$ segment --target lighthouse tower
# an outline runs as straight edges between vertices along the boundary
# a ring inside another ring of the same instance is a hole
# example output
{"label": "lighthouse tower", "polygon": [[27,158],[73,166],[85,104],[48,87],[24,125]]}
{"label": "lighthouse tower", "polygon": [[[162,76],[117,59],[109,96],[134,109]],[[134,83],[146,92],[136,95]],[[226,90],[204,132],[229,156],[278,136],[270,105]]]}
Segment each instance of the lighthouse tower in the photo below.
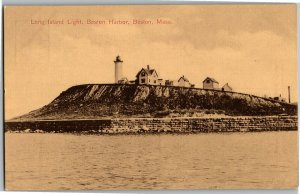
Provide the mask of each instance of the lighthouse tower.
{"label": "lighthouse tower", "polygon": [[121,56],[117,56],[115,62],[114,60],[115,66],[115,83],[119,83],[117,82],[122,78],[123,74],[122,76],[123,66],[123,62],[120,57]]}

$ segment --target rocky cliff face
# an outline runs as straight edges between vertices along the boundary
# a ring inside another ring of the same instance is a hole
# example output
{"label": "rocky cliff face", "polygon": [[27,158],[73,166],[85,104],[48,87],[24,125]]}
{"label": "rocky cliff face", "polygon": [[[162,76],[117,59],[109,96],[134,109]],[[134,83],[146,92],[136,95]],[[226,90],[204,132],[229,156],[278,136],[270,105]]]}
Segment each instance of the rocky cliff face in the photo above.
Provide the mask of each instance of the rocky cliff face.
{"label": "rocky cliff face", "polygon": [[297,106],[268,99],[245,94],[208,90],[193,88],[188,88],[165,86],[133,85],[111,84],[86,84],[72,87],[63,92],[49,104],[39,109],[22,116],[14,119],[21,120],[52,119],[75,119],[121,117],[159,117],[168,116],[171,114],[188,114],[190,115],[200,113],[206,114],[211,113],[216,113],[230,115],[275,115],[282,114],[295,115],[297,112]]}

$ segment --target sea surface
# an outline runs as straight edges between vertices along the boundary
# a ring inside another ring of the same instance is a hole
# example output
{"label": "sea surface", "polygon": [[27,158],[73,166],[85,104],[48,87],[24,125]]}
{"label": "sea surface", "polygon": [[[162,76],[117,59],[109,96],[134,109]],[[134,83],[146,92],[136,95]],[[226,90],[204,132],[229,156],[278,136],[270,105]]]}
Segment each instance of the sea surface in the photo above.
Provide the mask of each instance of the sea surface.
{"label": "sea surface", "polygon": [[159,135],[122,135],[110,136],[59,134],[31,134],[5,133],[5,184],[7,190],[105,190],[150,189],[217,189],[224,188],[228,189],[247,188],[296,188],[298,183],[298,136],[296,131],[288,132],[233,133],[221,133],[178,135],[163,134]]}

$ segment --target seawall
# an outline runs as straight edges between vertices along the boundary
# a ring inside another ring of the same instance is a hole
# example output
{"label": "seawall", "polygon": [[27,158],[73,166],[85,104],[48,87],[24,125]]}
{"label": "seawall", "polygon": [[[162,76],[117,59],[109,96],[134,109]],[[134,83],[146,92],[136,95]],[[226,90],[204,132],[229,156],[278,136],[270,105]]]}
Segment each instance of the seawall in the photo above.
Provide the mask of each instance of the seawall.
{"label": "seawall", "polygon": [[5,132],[33,132],[78,133],[114,134],[127,134],[160,133],[198,133],[221,132],[248,132],[271,131],[290,131],[297,130],[298,126],[298,116],[252,116],[250,117],[231,117],[209,118],[133,118],[111,119],[85,120],[52,120],[30,121],[11,121],[5,122]]}

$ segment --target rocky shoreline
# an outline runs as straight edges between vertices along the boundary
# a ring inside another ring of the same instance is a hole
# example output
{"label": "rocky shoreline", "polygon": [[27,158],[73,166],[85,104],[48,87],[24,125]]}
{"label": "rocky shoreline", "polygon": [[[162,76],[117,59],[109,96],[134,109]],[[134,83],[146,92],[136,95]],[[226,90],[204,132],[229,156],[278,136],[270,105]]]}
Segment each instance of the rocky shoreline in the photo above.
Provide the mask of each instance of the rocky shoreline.
{"label": "rocky shoreline", "polygon": [[28,121],[9,121],[5,122],[5,132],[40,133],[72,133],[95,134],[149,134],[172,133],[200,133],[223,132],[250,132],[273,131],[296,131],[298,128],[298,116],[250,116],[248,117],[238,117],[200,118],[133,118],[104,119],[76,120],[50,120]]}

